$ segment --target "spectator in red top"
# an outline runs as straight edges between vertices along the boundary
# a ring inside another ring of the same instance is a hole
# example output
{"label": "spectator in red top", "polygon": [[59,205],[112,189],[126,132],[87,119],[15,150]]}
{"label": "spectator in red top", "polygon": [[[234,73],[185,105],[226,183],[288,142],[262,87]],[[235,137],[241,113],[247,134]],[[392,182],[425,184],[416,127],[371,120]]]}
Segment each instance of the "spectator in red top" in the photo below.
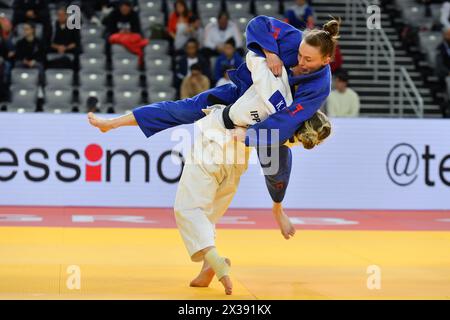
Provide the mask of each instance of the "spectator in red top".
{"label": "spectator in red top", "polygon": [[167,30],[169,34],[172,39],[175,39],[177,31],[177,25],[181,23],[188,25],[189,21],[188,21],[190,14],[190,12],[186,3],[185,0],[177,0],[174,4],[174,11],[170,14],[168,22]]}
{"label": "spectator in red top", "polygon": [[339,70],[341,69],[343,63],[343,59],[339,45],[337,43],[336,47],[335,54],[330,65],[332,73],[334,74]]}

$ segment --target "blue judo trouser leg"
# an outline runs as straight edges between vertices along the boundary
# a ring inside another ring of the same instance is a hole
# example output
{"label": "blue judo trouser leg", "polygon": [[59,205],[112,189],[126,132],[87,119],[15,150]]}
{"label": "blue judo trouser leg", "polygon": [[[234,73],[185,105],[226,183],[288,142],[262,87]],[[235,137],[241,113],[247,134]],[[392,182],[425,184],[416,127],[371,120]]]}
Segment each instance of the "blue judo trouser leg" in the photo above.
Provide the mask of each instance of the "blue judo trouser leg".
{"label": "blue judo trouser leg", "polygon": [[[284,145],[268,147],[261,147],[257,148],[258,155],[264,174],[267,187],[273,201],[280,204],[283,200],[289,183],[292,165],[292,154],[290,148]],[[279,168],[274,173],[272,169],[274,165]],[[272,153],[278,154],[278,157],[274,157]],[[270,162],[266,161],[269,157]],[[277,151],[273,148],[279,149]]]}
{"label": "blue judo trouser leg", "polygon": [[233,84],[227,84],[204,92],[192,98],[175,101],[163,101],[140,107],[134,109],[133,113],[140,128],[147,138],[163,130],[176,126],[186,124],[191,124],[205,116],[202,110],[209,106],[216,104],[221,104],[228,105],[233,103],[240,97],[237,87]]}

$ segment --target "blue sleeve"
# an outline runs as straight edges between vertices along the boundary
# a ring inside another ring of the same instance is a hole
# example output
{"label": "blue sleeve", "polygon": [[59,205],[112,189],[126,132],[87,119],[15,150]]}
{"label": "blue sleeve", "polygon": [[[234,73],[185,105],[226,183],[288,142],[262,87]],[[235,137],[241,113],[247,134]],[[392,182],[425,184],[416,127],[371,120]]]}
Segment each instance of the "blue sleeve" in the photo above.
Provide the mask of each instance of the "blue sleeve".
{"label": "blue sleeve", "polygon": [[202,110],[208,106],[219,103],[228,105],[234,103],[239,97],[239,93],[237,87],[233,84],[228,84],[205,91],[194,97],[176,101],[166,101],[158,102],[148,105],[139,107],[132,110],[138,125],[147,138],[161,131],[175,126],[192,123],[204,117],[205,115]]}
{"label": "blue sleeve", "polygon": [[[280,111],[271,115],[267,119],[248,128],[245,143],[248,146],[261,146],[278,145],[283,143],[294,135],[294,134],[304,121],[310,119],[323,104],[328,96],[329,90],[317,88],[317,90],[314,90],[314,84],[308,85],[304,84],[299,86],[299,90],[296,92],[294,100],[291,106],[287,107]],[[278,131],[278,137],[274,134]]]}
{"label": "blue sleeve", "polygon": [[255,52],[258,56],[265,57],[265,55],[262,48],[275,53],[283,62],[286,67],[291,67],[298,64],[298,50],[303,36],[301,31],[289,24],[271,17],[263,16],[259,16],[252,19],[249,23],[246,30],[247,42],[247,48],[251,51]]}
{"label": "blue sleeve", "polygon": [[264,174],[267,188],[271,197],[274,202],[279,203],[283,202],[288,185],[290,177],[292,165],[292,154],[290,148],[285,145],[280,146],[278,151],[279,157],[278,169],[276,173],[270,173],[266,174],[267,170],[267,166],[263,164],[265,161],[261,161],[261,157],[265,157],[261,154],[267,154],[270,149],[264,148],[257,148],[258,156],[259,157]]}
{"label": "blue sleeve", "polygon": [[277,41],[274,35],[274,31],[271,23],[269,17],[265,16],[257,16],[250,21],[247,26],[246,32],[247,42],[247,48],[250,50],[263,57],[265,57],[265,55],[261,48],[263,48],[267,50],[275,53],[279,56],[279,50]]}

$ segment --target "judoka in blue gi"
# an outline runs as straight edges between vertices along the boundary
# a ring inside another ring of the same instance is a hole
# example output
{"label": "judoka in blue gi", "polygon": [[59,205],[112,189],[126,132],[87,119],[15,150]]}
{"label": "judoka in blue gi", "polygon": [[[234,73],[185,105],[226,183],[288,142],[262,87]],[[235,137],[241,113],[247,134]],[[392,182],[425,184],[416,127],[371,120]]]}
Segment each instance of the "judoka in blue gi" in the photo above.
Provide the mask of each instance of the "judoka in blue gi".
{"label": "judoka in blue gi", "polygon": [[[229,274],[229,261],[218,254],[214,242],[215,235],[214,224],[225,211],[232,199],[241,175],[246,170],[246,164],[224,164],[212,159],[206,163],[197,156],[196,147],[208,142],[219,155],[230,148],[239,149],[248,157],[248,147],[256,147],[259,153],[264,148],[278,148],[280,156],[279,169],[275,174],[266,175],[266,184],[276,205],[282,202],[289,180],[292,158],[290,150],[284,143],[295,136],[306,148],[313,148],[330,134],[329,123],[324,115],[318,111],[330,93],[331,75],[329,64],[334,53],[340,22],[333,20],[324,25],[323,30],[313,30],[303,33],[289,25],[273,18],[260,16],[250,21],[247,30],[247,62],[228,74],[233,83],[209,90],[191,99],[161,102],[134,109],[132,114],[113,119],[106,120],[89,113],[89,122],[103,132],[125,125],[138,125],[147,137],[167,128],[200,120],[202,135],[194,144],[181,178],[174,208],[179,229],[192,260],[205,262],[198,277],[192,281],[191,286],[208,286],[215,273],[223,285],[227,294],[231,294],[232,286]],[[287,237],[293,234],[293,229],[288,220],[276,220]],[[223,130],[223,139],[211,139],[207,133],[210,128]],[[226,129],[233,129],[237,132],[235,137],[243,142],[226,140]],[[192,185],[193,174],[197,185]],[[204,179],[198,179],[202,173]]]}

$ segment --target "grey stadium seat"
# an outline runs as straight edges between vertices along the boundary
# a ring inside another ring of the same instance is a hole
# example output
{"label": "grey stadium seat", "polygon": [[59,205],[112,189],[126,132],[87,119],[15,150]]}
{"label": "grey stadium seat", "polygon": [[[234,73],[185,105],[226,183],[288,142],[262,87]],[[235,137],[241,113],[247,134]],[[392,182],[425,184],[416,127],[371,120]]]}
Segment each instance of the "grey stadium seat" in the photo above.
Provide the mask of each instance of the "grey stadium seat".
{"label": "grey stadium seat", "polygon": [[416,4],[407,8],[403,11],[402,12],[403,18],[407,24],[409,24],[413,26],[422,26],[427,25],[431,26],[433,22],[433,18],[431,17],[426,17],[425,14],[425,6],[419,6]]}
{"label": "grey stadium seat", "polygon": [[47,69],[46,72],[46,86],[50,88],[56,89],[64,87],[72,86],[73,84],[73,70],[69,69]]}
{"label": "grey stadium seat", "polygon": [[87,54],[96,55],[100,55],[104,54],[105,50],[105,46],[103,42],[87,42],[83,43],[83,52]]}
{"label": "grey stadium seat", "polygon": [[121,71],[136,70],[138,69],[138,60],[137,56],[132,57],[134,58],[117,58],[113,57],[113,70],[117,71]]}
{"label": "grey stadium seat", "polygon": [[230,14],[230,16],[232,16],[236,13],[242,13],[246,14],[250,13],[250,1],[240,0],[242,1],[236,0],[229,0],[226,2],[227,10]]}
{"label": "grey stadium seat", "polygon": [[159,24],[164,24],[164,17],[162,13],[148,14],[140,12],[140,19],[141,25],[143,29],[148,28],[154,25]]}
{"label": "grey stadium seat", "polygon": [[151,89],[149,92],[149,98],[151,103],[159,102],[162,101],[173,100],[175,99],[176,91],[174,88],[169,87],[165,89]]}
{"label": "grey stadium seat", "polygon": [[135,57],[137,56],[121,45],[116,44],[112,46],[112,53],[113,57],[130,58]]}
{"label": "grey stadium seat", "polygon": [[139,11],[143,13],[150,14],[160,14],[162,10],[161,1],[159,0],[139,0]]}
{"label": "grey stadium seat", "polygon": [[211,14],[217,16],[220,10],[221,6],[221,5],[220,1],[214,0],[198,0],[197,3],[197,7],[198,11],[202,14]]}
{"label": "grey stadium seat", "polygon": [[91,41],[96,42],[100,39],[102,39],[103,32],[103,28],[99,27],[89,26],[90,27],[82,28],[81,33],[81,37],[84,43],[86,41]]}
{"label": "grey stadium seat", "polygon": [[156,74],[160,72],[167,73],[171,71],[171,61],[170,57],[166,56],[157,58],[149,57],[146,60],[146,64],[147,72]]}
{"label": "grey stadium seat", "polygon": [[37,88],[16,88],[12,86],[11,89],[12,97],[10,106],[8,111],[17,111],[21,109],[28,112],[35,112],[36,108]]}
{"label": "grey stadium seat", "polygon": [[12,9],[0,8],[0,17],[4,17],[9,18],[7,19],[11,21],[13,16],[13,11]]}
{"label": "grey stadium seat", "polygon": [[167,74],[147,74],[147,86],[152,90],[153,88],[162,89],[168,88],[172,86],[173,82],[173,74],[169,73],[165,73]]}
{"label": "grey stadium seat", "polygon": [[55,89],[57,90],[50,89],[46,89],[45,92],[45,109],[50,110],[59,109],[63,110],[67,110],[68,106],[72,106],[73,94],[71,88],[67,88],[65,89]]}
{"label": "grey stadium seat", "polygon": [[22,88],[30,88],[32,89],[37,87],[39,78],[39,71],[36,69],[31,69],[13,68],[11,76],[11,80],[13,85],[18,86]]}
{"label": "grey stadium seat", "polygon": [[84,71],[80,72],[80,87],[84,90],[101,90],[105,89],[106,83],[106,74],[103,72],[95,72]]}
{"label": "grey stadium seat", "polygon": [[436,48],[442,40],[442,36],[441,33],[437,32],[420,32],[419,35],[419,42],[421,51],[426,55],[428,63],[433,68],[437,67],[436,66],[436,57],[437,53]]}
{"label": "grey stadium seat", "polygon": [[270,16],[277,15],[279,12],[279,5],[278,1],[272,0],[259,0],[255,2],[256,10],[257,14],[259,15],[263,15]]}
{"label": "grey stadium seat", "polygon": [[168,41],[164,40],[150,40],[149,46],[148,44],[145,49],[145,54],[146,58],[151,57],[160,58],[166,56],[168,53],[169,44]]}
{"label": "grey stadium seat", "polygon": [[106,65],[106,56],[102,55],[83,54],[82,56],[81,54],[80,62],[81,70],[98,71],[102,71],[105,69]]}
{"label": "grey stadium seat", "polygon": [[246,31],[246,26],[247,28],[248,23],[252,18],[253,20],[253,16],[248,14],[235,14],[237,15],[233,16],[233,20],[237,25],[240,32],[243,33]]}
{"label": "grey stadium seat", "polygon": [[139,88],[140,84],[140,75],[137,73],[130,73],[122,71],[117,72],[116,70],[113,77],[114,81],[114,90],[117,91],[124,91]]}
{"label": "grey stadium seat", "polygon": [[142,101],[141,90],[139,89],[133,89],[135,90],[115,91],[114,96],[115,105],[114,108],[115,112],[118,113],[130,110],[140,105],[141,105]]}

